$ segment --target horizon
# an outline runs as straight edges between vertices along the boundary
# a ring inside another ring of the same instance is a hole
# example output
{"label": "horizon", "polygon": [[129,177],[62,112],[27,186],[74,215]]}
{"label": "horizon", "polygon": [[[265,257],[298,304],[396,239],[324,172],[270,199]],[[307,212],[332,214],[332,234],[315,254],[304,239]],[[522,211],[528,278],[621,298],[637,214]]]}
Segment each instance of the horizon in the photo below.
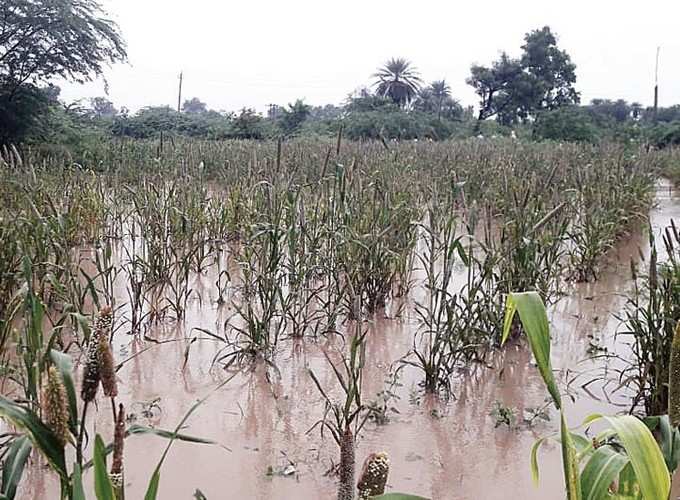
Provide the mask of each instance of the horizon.
{"label": "horizon", "polygon": [[[134,112],[145,106],[176,106],[180,71],[184,74],[182,101],[197,97],[213,110],[235,111],[246,106],[264,114],[269,104],[285,105],[301,98],[309,105],[341,104],[352,91],[372,85],[371,75],[390,57],[405,57],[418,69],[424,84],[445,78],[453,95],[463,106],[478,105],[474,90],[464,82],[472,64],[489,65],[503,50],[516,57],[526,32],[547,25],[557,34],[559,47],[567,51],[576,66],[578,91],[583,105],[596,98],[621,99],[651,107],[653,99],[654,70],[657,47],[661,47],[659,74],[659,106],[679,103],[680,67],[672,63],[680,59],[680,40],[675,35],[675,21],[680,15],[680,5],[666,6],[658,0],[642,9],[607,1],[597,4],[580,0],[571,3],[569,10],[550,9],[542,2],[527,0],[511,5],[492,0],[483,13],[469,6],[438,5],[430,0],[405,13],[406,1],[391,2],[387,10],[382,2],[365,5],[353,0],[333,14],[332,27],[322,6],[308,0],[269,5],[265,0],[254,0],[245,5],[213,5],[205,0],[193,2],[191,11],[178,4],[105,0],[103,4],[109,16],[118,23],[127,45],[129,63],[110,66],[98,80],[83,85],[54,80],[62,89],[61,98],[66,102],[106,95],[104,79],[108,82],[108,98],[118,108],[125,107]],[[486,24],[480,28],[461,20],[483,16]],[[246,24],[240,19],[259,19],[258,23]],[[149,19],[156,21],[150,31]]]}

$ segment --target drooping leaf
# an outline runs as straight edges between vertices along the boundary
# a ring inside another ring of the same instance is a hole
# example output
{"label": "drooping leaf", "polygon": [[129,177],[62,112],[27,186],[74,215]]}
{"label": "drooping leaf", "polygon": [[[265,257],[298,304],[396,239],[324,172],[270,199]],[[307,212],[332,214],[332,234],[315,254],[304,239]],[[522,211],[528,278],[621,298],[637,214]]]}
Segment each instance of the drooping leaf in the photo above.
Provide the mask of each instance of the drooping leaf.
{"label": "drooping leaf", "polygon": [[634,416],[624,415],[625,416],[603,417],[616,432],[629,458],[642,494],[645,499],[654,500],[668,499],[670,492],[670,475],[666,466],[663,455],[652,433],[644,423]]}
{"label": "drooping leaf", "polygon": [[17,404],[10,400],[0,396],[0,416],[8,420],[15,426],[25,431],[27,435],[48,461],[55,472],[56,472],[63,478],[67,478],[67,475],[64,452],[64,448],[57,437],[39,418],[35,413]]}
{"label": "drooping leaf", "polygon": [[531,467],[532,479],[536,487],[539,483],[539,475],[538,454],[538,450],[543,443],[548,439],[546,438],[543,438],[536,440],[531,450]]}
{"label": "drooping leaf", "polygon": [[528,338],[532,352],[537,362],[539,371],[557,408],[561,408],[561,397],[554,377],[550,358],[551,344],[547,312],[540,295],[536,292],[525,292],[521,293],[509,293],[507,300],[502,340],[503,344],[509,335],[515,313],[518,312],[524,330]]}
{"label": "drooping leaf", "polygon": [[14,500],[17,488],[23,474],[24,467],[27,459],[32,449],[31,442],[27,436],[23,436],[13,440],[3,464],[2,473],[2,481],[0,490],[0,494],[8,500]]}

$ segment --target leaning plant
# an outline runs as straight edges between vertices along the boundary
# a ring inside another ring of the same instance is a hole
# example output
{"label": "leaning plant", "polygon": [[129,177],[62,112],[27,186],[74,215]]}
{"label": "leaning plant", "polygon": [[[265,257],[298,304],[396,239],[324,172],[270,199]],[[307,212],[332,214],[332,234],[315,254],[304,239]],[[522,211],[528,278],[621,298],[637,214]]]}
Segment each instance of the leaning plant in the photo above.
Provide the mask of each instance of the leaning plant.
{"label": "leaning plant", "polygon": [[[592,415],[586,418],[580,426],[588,426],[596,422],[604,423],[607,427],[592,439],[573,432],[567,425],[561,396],[554,377],[550,357],[550,334],[546,308],[538,293],[534,292],[510,293],[507,302],[503,336],[504,342],[509,336],[514,316],[518,313],[540,372],[560,416],[559,442],[561,446],[567,500],[603,499],[667,500],[670,494],[671,476],[662,452],[651,431],[643,421],[631,415],[618,416]],[[538,448],[549,438],[542,438],[535,443],[531,453],[531,468],[534,481],[538,482],[539,475],[538,460]]]}

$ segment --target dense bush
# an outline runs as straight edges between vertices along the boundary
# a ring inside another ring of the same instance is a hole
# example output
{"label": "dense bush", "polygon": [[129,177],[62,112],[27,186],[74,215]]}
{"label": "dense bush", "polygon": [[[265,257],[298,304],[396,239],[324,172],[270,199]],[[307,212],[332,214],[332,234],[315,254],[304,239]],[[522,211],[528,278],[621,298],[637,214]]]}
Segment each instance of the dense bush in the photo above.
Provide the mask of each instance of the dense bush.
{"label": "dense bush", "polygon": [[599,134],[592,118],[589,113],[581,108],[575,106],[572,106],[542,113],[537,119],[534,125],[534,137],[538,139],[546,139],[562,141],[579,142],[595,142],[598,138]]}
{"label": "dense bush", "polygon": [[439,120],[436,116],[418,111],[407,112],[397,109],[390,109],[384,110],[364,111],[349,113],[344,120],[346,136],[352,139],[429,139],[438,140],[450,138],[462,129],[461,123],[443,119]]}
{"label": "dense bush", "polygon": [[33,85],[24,85],[17,88],[13,88],[0,83],[0,143],[25,141],[30,135],[39,135],[44,132],[44,118],[48,112],[51,104],[52,96],[48,89],[39,88]]}
{"label": "dense bush", "polygon": [[662,148],[673,146],[680,146],[680,121],[674,121],[674,122],[659,124],[652,129],[650,135],[651,142],[655,147]]}

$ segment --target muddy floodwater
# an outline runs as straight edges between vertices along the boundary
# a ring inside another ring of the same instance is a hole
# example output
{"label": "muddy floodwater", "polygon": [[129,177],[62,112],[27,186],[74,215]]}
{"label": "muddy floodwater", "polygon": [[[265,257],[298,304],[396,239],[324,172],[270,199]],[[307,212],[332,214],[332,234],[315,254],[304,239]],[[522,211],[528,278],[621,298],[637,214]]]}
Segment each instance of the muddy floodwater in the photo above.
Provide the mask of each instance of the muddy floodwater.
{"label": "muddy floodwater", "polygon": [[[498,499],[539,500],[564,498],[559,446],[549,443],[540,450],[540,485],[533,486],[530,471],[530,451],[535,439],[553,433],[559,424],[553,409],[548,410],[550,419],[536,418],[531,426],[523,421],[532,408],[545,406],[547,392],[527,348],[520,342],[487,359],[487,365],[477,365],[454,376],[453,397],[446,402],[425,396],[420,386],[421,374],[408,367],[401,371],[385,426],[369,421],[359,437],[357,447],[358,468],[368,453],[386,450],[391,458],[389,489],[440,499],[494,500]],[[330,499],[336,495],[335,477],[330,472],[338,460],[339,450],[329,433],[322,437],[317,423],[324,413],[324,402],[309,375],[310,368],[333,398],[340,388],[322,352],[334,353],[343,347],[341,337],[281,341],[274,360],[278,370],[262,365],[240,372],[192,415],[182,432],[215,441],[222,446],[176,442],[162,468],[159,499],[192,499],[198,489],[209,499]],[[117,361],[127,360],[119,372],[119,400],[125,403],[131,422],[173,430],[191,405],[231,374],[211,363],[221,345],[202,331],[218,332],[234,312],[228,305],[216,305],[215,277],[207,273],[192,284],[202,295],[190,303],[184,324],[165,323],[135,337],[119,331],[113,340]],[[623,412],[629,396],[625,389],[592,381],[609,365],[612,378],[619,362],[604,355],[616,353],[626,357],[626,340],[614,337],[620,322],[614,316],[622,311],[631,288],[630,260],[640,263],[649,253],[646,232],[641,229],[623,238],[610,255],[597,283],[567,284],[566,295],[550,311],[553,336],[553,363],[565,395],[567,419],[573,427],[593,412]],[[384,389],[391,367],[411,349],[418,322],[410,306],[399,319],[393,319],[389,310],[366,323],[367,335],[364,399],[375,400]],[[153,435],[135,435],[126,440],[125,469],[128,499],[142,499],[149,480],[167,442]],[[42,464],[34,462],[26,473],[20,498],[58,499],[58,481]],[[680,222],[680,200],[667,184],[660,183],[650,219],[657,236],[672,218]],[[97,431],[108,438],[112,435],[110,406],[102,400],[96,410]],[[515,410],[515,426],[497,426],[492,412],[497,403]],[[122,289],[118,301],[126,302]]]}

